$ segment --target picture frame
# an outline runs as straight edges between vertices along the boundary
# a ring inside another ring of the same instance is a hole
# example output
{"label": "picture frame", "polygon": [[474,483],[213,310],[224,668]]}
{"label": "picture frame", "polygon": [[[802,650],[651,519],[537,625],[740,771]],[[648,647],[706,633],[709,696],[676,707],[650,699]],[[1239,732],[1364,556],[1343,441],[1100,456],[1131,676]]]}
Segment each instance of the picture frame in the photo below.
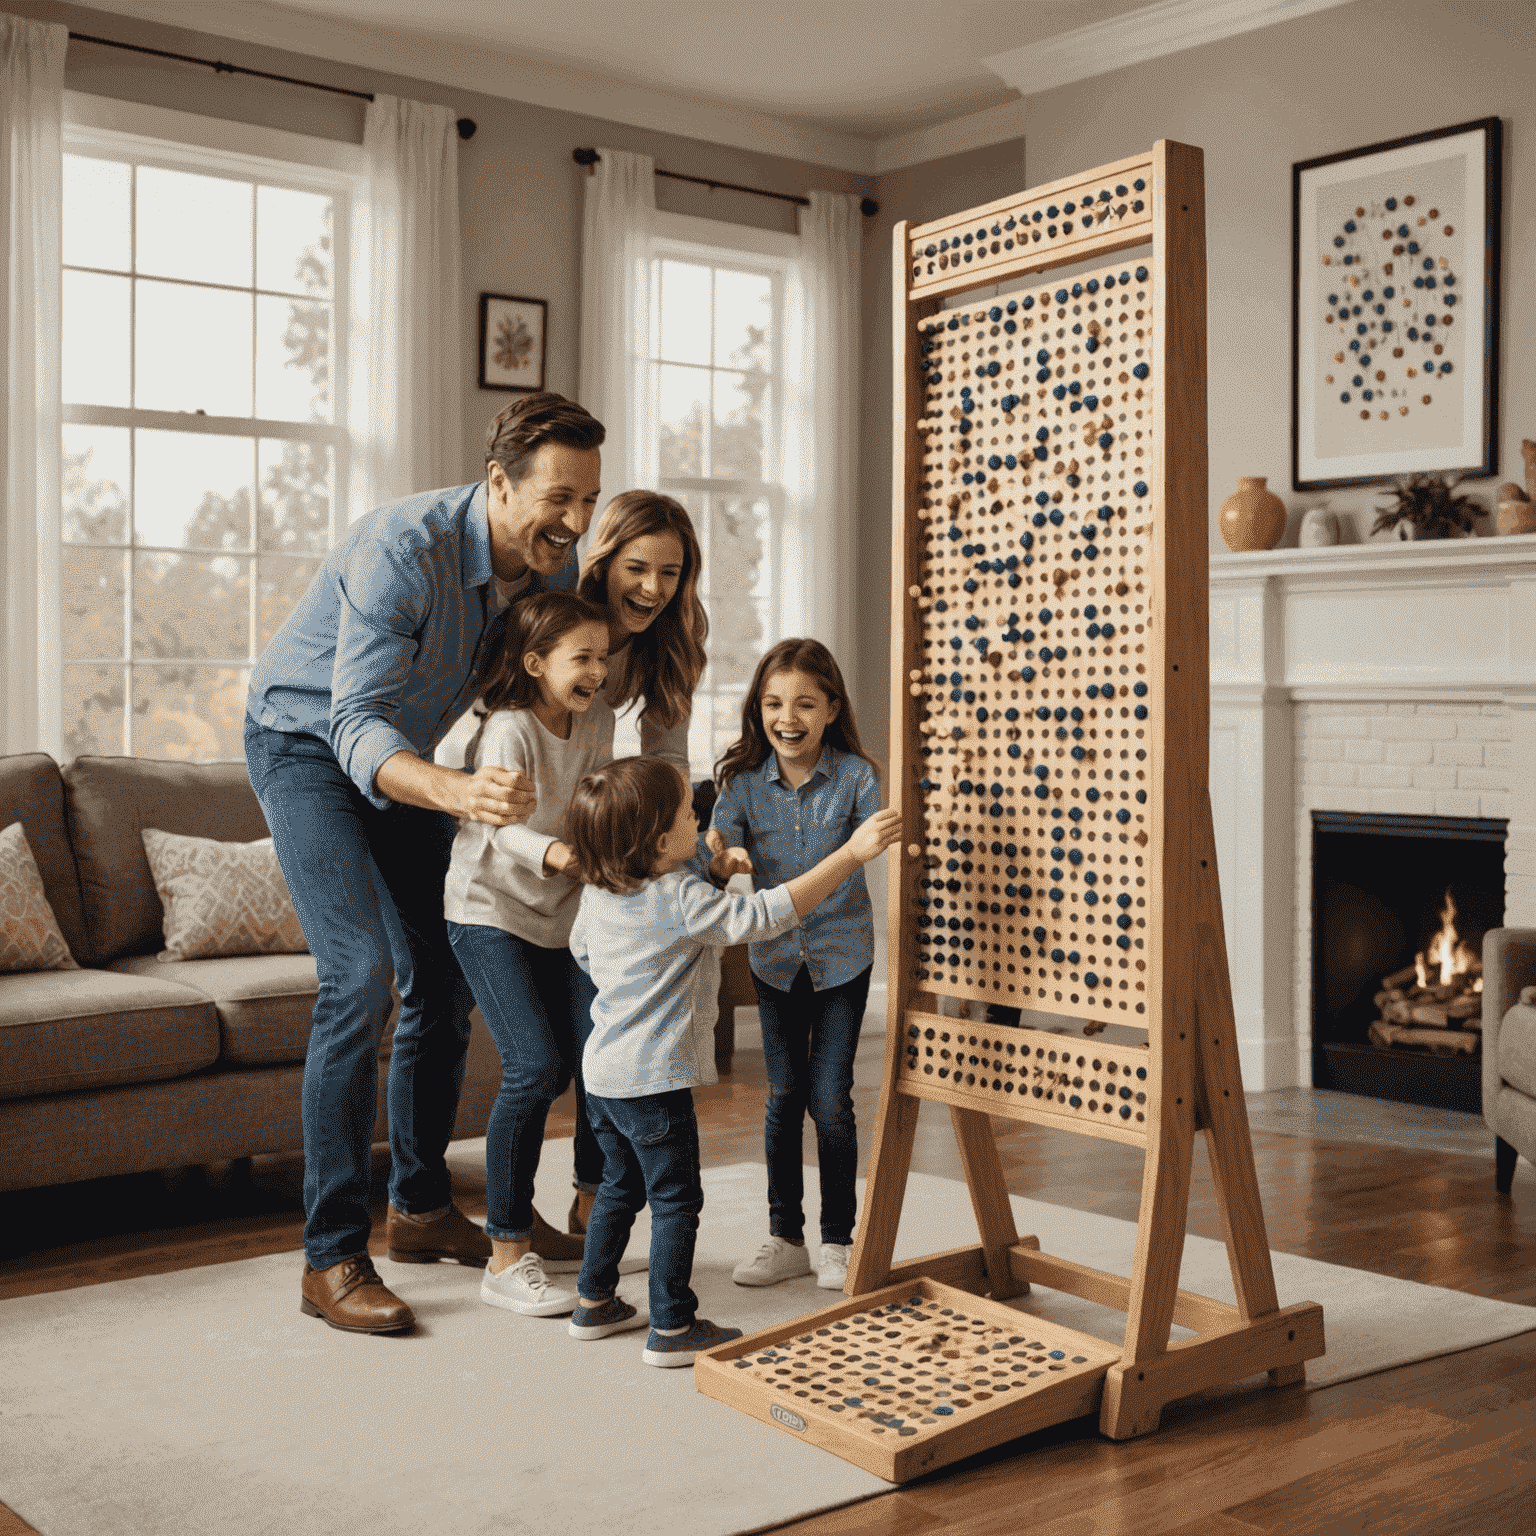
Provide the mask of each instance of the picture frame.
{"label": "picture frame", "polygon": [[530,392],[544,390],[547,347],[547,300],[489,293],[481,293],[479,304],[479,388],[512,392]]}
{"label": "picture frame", "polygon": [[1298,492],[1370,484],[1418,470],[1486,477],[1497,473],[1499,306],[1501,231],[1502,123],[1486,118],[1293,164],[1292,483]]}

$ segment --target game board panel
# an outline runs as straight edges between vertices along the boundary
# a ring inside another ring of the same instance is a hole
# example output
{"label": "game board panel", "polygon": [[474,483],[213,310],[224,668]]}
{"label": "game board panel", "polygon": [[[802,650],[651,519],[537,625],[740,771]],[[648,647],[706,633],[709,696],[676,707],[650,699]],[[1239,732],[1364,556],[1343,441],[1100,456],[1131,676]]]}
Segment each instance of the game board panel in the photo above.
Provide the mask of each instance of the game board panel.
{"label": "game board panel", "polygon": [[1152,572],[1159,508],[1153,465],[1152,339],[1156,276],[1149,253],[1059,281],[1038,284],[919,320],[921,457],[909,597],[918,635],[907,682],[918,745],[909,761],[920,795],[921,823],[906,836],[922,853],[906,927],[912,986],[919,991],[1104,1022],[1147,1025],[1148,943],[1157,932],[1158,842],[1152,787],[1164,746],[1153,632],[1162,614]]}
{"label": "game board panel", "polygon": [[[1117,1346],[926,1278],[877,1291],[738,1340],[698,1358],[694,1366],[697,1390],[841,1455],[881,1477],[897,1482],[965,1455],[973,1450],[1094,1409],[1105,1372],[1120,1357]],[[971,1430],[983,1429],[986,1438],[971,1445]]]}

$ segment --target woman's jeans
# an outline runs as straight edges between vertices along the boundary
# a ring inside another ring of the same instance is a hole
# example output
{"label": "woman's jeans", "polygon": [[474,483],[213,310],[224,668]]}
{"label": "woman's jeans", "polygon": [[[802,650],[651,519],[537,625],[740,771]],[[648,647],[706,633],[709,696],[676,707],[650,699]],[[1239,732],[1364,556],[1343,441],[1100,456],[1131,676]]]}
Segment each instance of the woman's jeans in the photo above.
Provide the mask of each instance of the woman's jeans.
{"label": "woman's jeans", "polygon": [[388,1067],[388,1123],[391,1158],[389,1200],[401,1212],[424,1215],[448,1205],[452,1192],[444,1153],[454,1128],[469,1036],[470,995],[447,939],[442,908],[444,882],[456,825],[446,814],[398,804],[382,811],[365,798],[340,766],[328,743],[314,737],[274,731],[245,720],[245,747],[249,775],[274,841],[276,854],[317,967],[319,986],[305,1060],[302,1101],[306,1259],[319,1270],[368,1251],[370,1151],[377,1108],[378,1050],[392,1006],[391,982],[397,983],[402,1005]]}
{"label": "woman's jeans", "polygon": [[652,1220],[649,1262],[649,1315],[654,1329],[682,1328],[694,1322],[698,1303],[690,1282],[699,1216],[703,1202],[697,1121],[690,1089],[685,1088],[657,1095],[617,1100],[593,1095],[588,1100],[593,1129],[604,1154],[603,1179],[588,1222],[578,1295],[596,1303],[615,1295],[621,1260],[637,1213],[649,1202]]}
{"label": "woman's jeans", "polygon": [[448,937],[502,1060],[502,1080],[486,1131],[487,1234],[498,1240],[527,1240],[532,1230],[534,1180],[539,1164],[548,1108],[574,1078],[576,1085],[575,1182],[578,1189],[596,1192],[602,1176],[603,1158],[588,1120],[588,1106],[581,1080],[581,1056],[592,1027],[590,1009],[596,991],[567,948],[543,948],[496,927],[447,922]]}
{"label": "woman's jeans", "polygon": [[821,1200],[820,1222],[822,1243],[851,1244],[856,1210],[857,1136],[851,1092],[853,1068],[873,967],[845,983],[822,991],[814,991],[807,967],[801,966],[787,992],[770,986],[754,974],[768,1077],[765,1137],[771,1234],[798,1241],[803,1235],[802,1132],[807,1110],[816,1128]]}

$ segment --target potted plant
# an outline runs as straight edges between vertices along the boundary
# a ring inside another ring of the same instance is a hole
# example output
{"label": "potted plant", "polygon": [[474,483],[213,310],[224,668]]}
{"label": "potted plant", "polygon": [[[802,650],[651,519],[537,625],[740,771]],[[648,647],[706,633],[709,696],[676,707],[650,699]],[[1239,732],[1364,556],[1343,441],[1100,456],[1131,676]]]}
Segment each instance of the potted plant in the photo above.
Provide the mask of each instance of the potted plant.
{"label": "potted plant", "polygon": [[1453,494],[1459,482],[1442,475],[1416,472],[1397,482],[1391,506],[1376,509],[1377,515],[1372,527],[1372,534],[1396,527],[1400,538],[1427,540],[1462,536],[1472,531],[1474,519],[1486,515],[1486,510],[1470,496]]}

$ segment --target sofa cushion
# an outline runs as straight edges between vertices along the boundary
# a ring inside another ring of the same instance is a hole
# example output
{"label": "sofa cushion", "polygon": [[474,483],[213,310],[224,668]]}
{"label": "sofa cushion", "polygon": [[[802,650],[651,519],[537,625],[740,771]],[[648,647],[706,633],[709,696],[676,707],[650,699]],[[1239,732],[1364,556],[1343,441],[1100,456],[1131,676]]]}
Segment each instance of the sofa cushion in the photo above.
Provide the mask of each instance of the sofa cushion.
{"label": "sofa cushion", "polygon": [[86,969],[0,975],[0,1099],[176,1078],[210,1067],[219,1055],[218,1017],[210,1000],[171,981]]}
{"label": "sofa cushion", "polygon": [[71,845],[75,850],[88,938],[85,950],[70,942],[77,961],[98,965],[122,956],[157,951],[162,947],[162,906],[151,875],[141,836],[146,826],[173,833],[238,842],[256,841],[269,835],[243,762],[187,763],[128,758],[79,757],[64,772]]}
{"label": "sofa cushion", "polygon": [[[245,1066],[300,1062],[304,1060],[317,990],[316,964],[309,954],[206,958],[182,961],[162,961],[154,956],[128,957],[111,963],[108,969],[114,973],[169,980],[194,990],[210,1000],[217,1011],[221,1035],[221,1064]],[[388,1057],[400,1006],[397,995],[380,1050],[380,1057]]]}
{"label": "sofa cushion", "polygon": [[77,960],[83,960],[88,947],[80,887],[66,824],[64,783],[57,765],[47,754],[34,753],[0,757],[0,827],[19,820],[41,876],[44,890],[66,943]]}
{"label": "sofa cushion", "polygon": [[1504,1081],[1531,1097],[1536,1098],[1536,1006],[1521,1004],[1509,1009],[1504,1016],[1498,1035],[1498,1062],[1499,1072]]}
{"label": "sofa cushion", "polygon": [[0,828],[0,973],[7,973],[76,968],[75,962],[60,931],[20,821]]}
{"label": "sofa cushion", "polygon": [[307,953],[307,943],[277,860],[271,837],[244,844],[177,835],[146,827],[142,835],[153,878],[162,903],[165,948],[158,957],[167,960],[187,960],[220,956]]}

